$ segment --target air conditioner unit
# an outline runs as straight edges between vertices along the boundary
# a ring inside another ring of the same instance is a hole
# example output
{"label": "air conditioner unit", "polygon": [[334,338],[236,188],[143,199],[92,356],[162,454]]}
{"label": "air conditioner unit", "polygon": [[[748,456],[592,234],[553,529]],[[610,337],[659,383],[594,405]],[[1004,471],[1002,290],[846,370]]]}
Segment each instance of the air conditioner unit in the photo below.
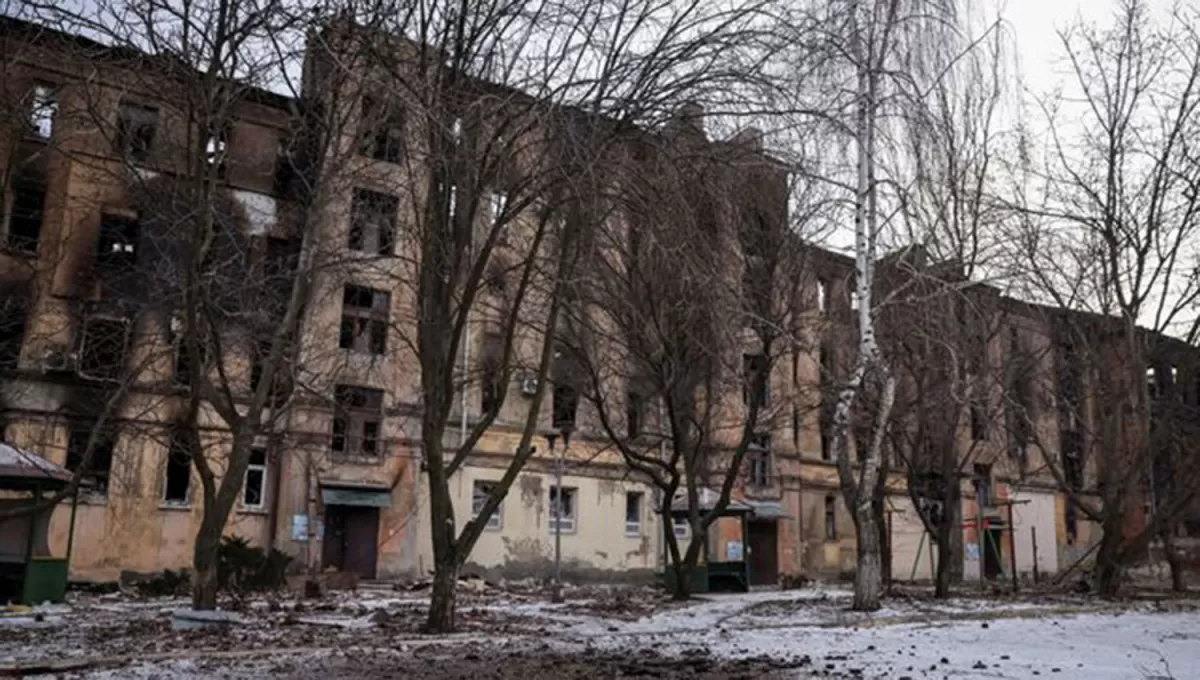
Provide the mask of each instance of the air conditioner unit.
{"label": "air conditioner unit", "polygon": [[534,375],[526,375],[521,380],[521,391],[524,396],[533,396],[536,394],[538,387],[538,378]]}

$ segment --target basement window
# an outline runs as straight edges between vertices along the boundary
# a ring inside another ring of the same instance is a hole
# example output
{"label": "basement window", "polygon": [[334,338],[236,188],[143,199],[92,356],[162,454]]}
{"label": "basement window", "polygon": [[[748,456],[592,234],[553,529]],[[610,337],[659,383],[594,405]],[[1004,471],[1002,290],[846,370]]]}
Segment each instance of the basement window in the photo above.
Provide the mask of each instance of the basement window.
{"label": "basement window", "polygon": [[158,109],[139,105],[128,102],[121,102],[118,114],[116,151],[129,162],[143,163],[149,160],[157,131],[159,116]]}
{"label": "basement window", "polygon": [[342,317],[339,334],[339,347],[362,353],[380,355],[385,354],[390,304],[390,293],[355,285],[348,285],[344,288]]}
{"label": "basement window", "polygon": [[5,243],[11,249],[25,253],[37,253],[43,219],[43,208],[45,201],[45,186],[40,182],[16,177],[12,182],[8,195],[4,196],[2,217],[6,226],[5,233]]}
{"label": "basement window", "polygon": [[550,491],[550,510],[549,527],[552,532],[557,529],[562,533],[574,532],[576,528],[576,516],[577,506],[576,502],[577,488],[551,486]]}
{"label": "basement window", "polygon": [[396,222],[399,205],[399,198],[390,195],[356,188],[354,192],[348,246],[352,250],[373,253],[383,256],[393,255]]}
{"label": "basement window", "polygon": [[95,421],[73,423],[70,428],[66,462],[67,469],[73,472],[85,467],[80,475],[81,487],[86,495],[94,497],[107,497],[109,489],[115,438],[110,430],[98,432],[86,467],[83,466],[88,444],[96,427]]}
{"label": "basement window", "polygon": [[[477,518],[482,511],[488,499],[494,492],[497,486],[496,482],[475,480],[473,484],[472,507],[472,519]],[[485,528],[491,530],[499,530],[502,525],[501,514],[502,502],[497,508],[487,519]]]}
{"label": "basement window", "polygon": [[163,501],[166,503],[183,505],[189,502],[192,448],[188,441],[188,435],[183,425],[175,427],[171,430],[166,464]]}
{"label": "basement window", "polygon": [[78,370],[80,376],[93,380],[114,381],[118,379],[124,368],[125,357],[128,344],[129,324],[125,319],[88,318],[84,326],[80,344]]}
{"label": "basement window", "polygon": [[246,471],[243,489],[242,506],[249,509],[260,509],[265,505],[267,472],[267,453],[265,449],[256,448],[251,451],[249,464]]}

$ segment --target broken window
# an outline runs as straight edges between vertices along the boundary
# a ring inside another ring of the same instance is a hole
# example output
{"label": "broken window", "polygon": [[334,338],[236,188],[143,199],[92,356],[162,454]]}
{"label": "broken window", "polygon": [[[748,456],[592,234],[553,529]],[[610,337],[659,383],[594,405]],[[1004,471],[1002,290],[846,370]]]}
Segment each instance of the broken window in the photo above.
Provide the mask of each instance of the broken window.
{"label": "broken window", "polygon": [[44,83],[39,83],[34,86],[30,92],[29,103],[29,120],[30,132],[34,135],[43,139],[51,139],[55,118],[57,114],[59,103],[59,91],[57,87]]}
{"label": "broken window", "polygon": [[[291,392],[291,380],[287,370],[290,366],[287,356],[287,349],[285,345],[284,352],[273,376],[273,383],[268,393],[267,404],[272,407],[280,405],[287,399]],[[251,360],[250,373],[250,388],[252,392],[257,391],[265,372],[271,349],[271,339],[254,342]]]}
{"label": "broken window", "polygon": [[746,452],[747,470],[747,482],[750,486],[759,487],[766,487],[772,485],[772,455],[770,434],[757,434],[752,437]]}
{"label": "broken window", "polygon": [[16,295],[11,292],[6,291],[0,297],[0,370],[9,370],[17,368],[25,333],[28,316],[28,299],[20,295]]}
{"label": "broken window", "polygon": [[[109,491],[115,437],[113,432],[107,428],[97,431],[97,424],[93,421],[71,423],[69,434],[66,463],[67,469],[73,472],[83,469],[80,475],[81,488],[89,495],[100,497],[106,497]],[[94,431],[96,431],[94,443],[86,466],[83,465],[88,445]]]}
{"label": "broken window", "polygon": [[832,495],[827,495],[824,500],[824,515],[825,537],[827,541],[833,541],[838,540],[837,520],[836,497]]}
{"label": "broken window", "polygon": [[743,404],[748,408],[755,403],[760,409],[769,406],[769,377],[768,372],[769,368],[766,355],[761,354],[745,354],[743,358]]}
{"label": "broken window", "polygon": [[363,353],[381,355],[385,353],[390,309],[390,293],[355,285],[348,285],[344,287],[343,308],[339,337],[339,347]]}
{"label": "broken window", "polygon": [[100,233],[97,248],[97,265],[100,269],[108,271],[126,271],[135,267],[137,263],[137,251],[139,228],[137,220],[110,214],[106,214],[101,217]]}
{"label": "broken window", "polygon": [[394,249],[395,227],[400,200],[394,196],[360,189],[356,189],[354,193],[348,247],[353,250],[388,256],[392,254]]}
{"label": "broken window", "polygon": [[[472,519],[477,518],[482,511],[488,499],[495,491],[497,483],[493,482],[476,480],[473,484],[472,507]],[[502,524],[501,517],[502,502],[493,513],[489,515],[486,521],[485,528],[490,529],[500,529]]]}
{"label": "broken window", "polygon": [[131,162],[143,163],[149,160],[157,131],[159,114],[157,109],[127,102],[122,102],[119,107],[116,143],[116,150],[122,157]]}
{"label": "broken window", "polygon": [[974,470],[975,476],[974,485],[976,494],[977,502],[981,507],[992,507],[994,503],[991,474],[991,465],[985,464],[974,464]]}
{"label": "broken window", "polygon": [[503,373],[501,366],[503,360],[504,340],[500,333],[493,332],[486,332],[483,337],[481,343],[481,367],[480,378],[481,400],[481,410],[484,415],[500,408],[506,387],[502,382]]}
{"label": "broken window", "polygon": [[381,451],[381,433],[383,392],[379,390],[347,385],[337,385],[335,389],[335,409],[331,448],[334,453],[343,456],[375,458]]}
{"label": "broken window", "polygon": [[163,502],[173,504],[185,504],[189,503],[190,479],[190,470],[193,448],[185,425],[177,425],[172,428],[170,433],[165,471]]}
{"label": "broken window", "polygon": [[362,111],[360,154],[385,162],[398,163],[402,160],[404,145],[405,116],[402,110],[386,108],[374,98],[364,97]]}
{"label": "broken window", "polygon": [[172,343],[175,348],[175,359],[173,369],[173,383],[178,386],[186,386],[191,385],[191,371],[194,364],[198,373],[203,374],[208,364],[208,348],[204,337],[197,338],[196,345],[199,354],[194,357],[188,339],[182,332],[182,327],[177,320],[172,320]]}
{"label": "broken window", "polygon": [[5,220],[6,228],[5,232],[6,244],[9,248],[26,253],[37,253],[43,218],[43,208],[45,201],[45,185],[39,181],[18,177],[11,182],[11,190],[3,202],[6,214],[1,215]]}
{"label": "broken window", "polygon": [[644,495],[642,492],[626,492],[625,532],[626,536],[638,536],[641,534],[642,510]]}
{"label": "broken window", "polygon": [[97,317],[86,319],[80,341],[78,371],[81,376],[89,379],[110,381],[118,379],[124,367],[128,343],[129,325],[126,320]]}
{"label": "broken window", "polygon": [[990,430],[986,406],[978,400],[970,405],[970,417],[971,433],[973,441],[987,441],[990,436]]}
{"label": "broken window", "polygon": [[242,502],[243,507],[253,509],[261,508],[265,505],[267,473],[267,453],[265,449],[259,448],[253,448],[250,454],[249,464],[246,471],[244,483]]}
{"label": "broken window", "polygon": [[640,436],[642,432],[642,423],[644,415],[645,401],[641,394],[634,392],[627,393],[626,414],[627,436],[630,439],[634,439]]}
{"label": "broken window", "polygon": [[557,383],[554,387],[552,398],[552,426],[556,429],[573,428],[576,421],[578,402],[578,393],[574,386],[568,383]]}
{"label": "broken window", "polygon": [[550,486],[550,526],[551,531],[570,532],[575,531],[576,523],[576,502],[577,488]]}
{"label": "broken window", "polygon": [[217,179],[225,178],[227,167],[227,154],[229,142],[231,136],[231,127],[227,124],[220,124],[215,132],[209,131],[205,137],[204,158],[206,167]]}
{"label": "broken window", "polygon": [[829,284],[828,280],[822,278],[817,280],[816,299],[818,311],[824,313],[828,311],[828,298]]}

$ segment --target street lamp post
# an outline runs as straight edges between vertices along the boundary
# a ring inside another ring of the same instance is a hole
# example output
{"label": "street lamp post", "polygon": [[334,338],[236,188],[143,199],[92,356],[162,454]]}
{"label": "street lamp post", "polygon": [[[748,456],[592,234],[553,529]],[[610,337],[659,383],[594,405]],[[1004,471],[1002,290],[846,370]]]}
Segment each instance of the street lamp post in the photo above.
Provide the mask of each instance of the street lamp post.
{"label": "street lamp post", "polygon": [[[554,581],[552,593],[552,602],[557,603],[563,602],[563,595],[561,575],[561,519],[563,503],[563,478],[565,462],[565,457],[568,451],[572,427],[570,423],[564,423],[559,428],[559,432],[562,438],[563,446],[556,459],[555,471],[556,475],[555,490],[555,501],[552,508],[554,520],[555,548]],[[547,440],[550,451],[554,453],[557,436],[552,433],[545,436]]]}

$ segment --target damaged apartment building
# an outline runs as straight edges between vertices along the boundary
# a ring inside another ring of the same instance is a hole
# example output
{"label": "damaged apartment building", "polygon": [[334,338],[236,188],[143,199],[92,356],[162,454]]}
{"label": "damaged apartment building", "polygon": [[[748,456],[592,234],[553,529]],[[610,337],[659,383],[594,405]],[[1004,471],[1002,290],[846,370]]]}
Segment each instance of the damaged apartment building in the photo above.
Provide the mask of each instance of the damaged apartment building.
{"label": "damaged apartment building", "polygon": [[[409,181],[402,151],[412,131],[401,114],[378,116],[368,135],[356,127],[316,152],[301,111],[354,79],[323,40],[305,56],[304,102],[254,89],[239,98],[228,127],[200,130],[171,97],[172,65],[162,60],[6,18],[3,29],[2,236],[0,255],[0,421],[5,441],[76,470],[89,451],[76,511],[71,579],[113,581],[121,574],[188,567],[201,517],[201,489],[180,424],[192,400],[188,351],[200,350],[179,334],[172,238],[147,205],[196,168],[219,173],[218,205],[229,281],[237,283],[220,357],[205,357],[240,400],[262,378],[263,337],[242,327],[273,327],[300,254],[296,195],[316,154],[350,148],[349,171],[325,182],[316,234],[320,254],[344,264],[313,275],[313,297],[297,326],[292,367],[271,386],[271,428],[255,440],[240,495],[224,532],[293,555],[298,566],[352,571],[364,578],[420,577],[433,567],[420,447],[420,368],[405,335],[413,316],[412,253],[403,227],[422,206],[390,190]],[[839,491],[829,432],[836,381],[850,360],[852,260],[806,245],[805,278],[787,300],[799,334],[812,341],[784,354],[763,385],[775,417],[763,421],[733,495],[751,509],[746,536],[720,523],[711,532],[712,560],[746,555],[754,584],[770,584],[787,572],[836,575],[854,568],[854,530]],[[1061,383],[1064,351],[1052,314],[988,292],[993,327],[979,349],[981,383],[1019,383],[1013,390],[981,390],[942,445],[973,454],[946,482],[961,487],[961,556],[967,577],[1036,569],[1049,574],[1063,567],[1096,537],[1039,461],[1075,441],[1071,416],[1033,393]],[[556,521],[568,578],[607,580],[646,577],[663,568],[665,529],[686,538],[688,526],[662,521],[656,487],[630,471],[607,440],[593,406],[565,389],[552,389],[542,405],[535,453],[482,533],[467,568],[513,577],[550,575]],[[504,408],[449,484],[459,526],[471,518],[517,448],[536,381],[520,373],[506,386],[466,380],[451,416],[465,433],[499,390],[507,390]],[[691,143],[742,154],[720,200],[733,204],[753,193],[768,229],[787,232],[788,172],[767,156],[753,131],[723,142],[708,139],[698,109],[683,117]],[[920,514],[937,501],[909,491],[910,478],[894,453],[885,493],[894,578],[931,578],[930,540]],[[615,386],[629,400],[620,423],[632,439],[657,422],[657,409],[628,387]],[[469,334],[462,363],[484,367],[492,350],[483,331]],[[217,417],[201,415],[201,444],[218,452],[229,443]],[[57,552],[67,543],[71,513],[66,503],[56,510],[48,539]],[[378,105],[358,93],[323,105],[366,114]],[[713,225],[730,232],[730,276],[749,265],[731,225]],[[1170,384],[1200,386],[1195,364],[1180,361]],[[1095,471],[1070,468],[1066,475],[1082,492],[1095,481]],[[1009,391],[1028,401],[1019,418],[1008,415]],[[748,400],[736,391],[727,401],[734,413]],[[1017,356],[1030,357],[1020,377],[1010,370]],[[553,481],[558,457],[565,466],[561,489]],[[208,154],[196,162],[180,150],[198,148]],[[569,448],[560,433],[571,423]]]}

